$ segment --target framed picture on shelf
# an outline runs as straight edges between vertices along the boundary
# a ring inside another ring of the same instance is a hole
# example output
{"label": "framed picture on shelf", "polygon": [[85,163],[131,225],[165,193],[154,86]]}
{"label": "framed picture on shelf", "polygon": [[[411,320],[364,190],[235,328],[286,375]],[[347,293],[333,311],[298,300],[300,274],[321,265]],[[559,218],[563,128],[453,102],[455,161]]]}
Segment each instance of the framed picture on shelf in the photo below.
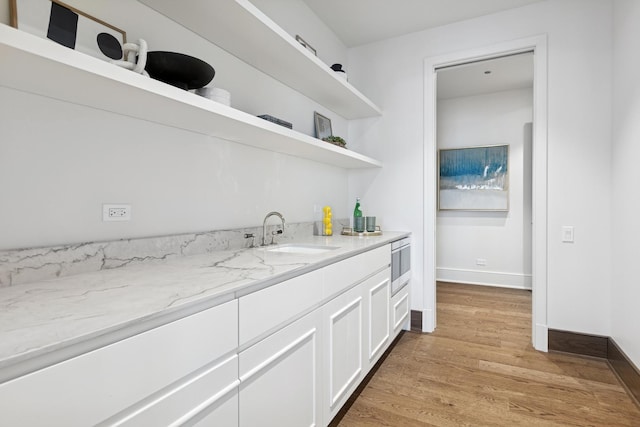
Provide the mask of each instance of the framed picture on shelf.
{"label": "framed picture on shelf", "polygon": [[12,26],[37,36],[48,39],[67,47],[104,60],[117,60],[122,59],[123,53],[122,47],[126,41],[126,35],[125,31],[58,0],[10,0],[10,17]]}
{"label": "framed picture on shelf", "polygon": [[505,212],[509,210],[509,169],[508,165],[509,151],[509,145],[499,145],[495,146],[482,146],[465,148],[445,149],[439,149],[438,210],[487,211],[500,211]]}
{"label": "framed picture on shelf", "polygon": [[314,112],[314,117],[316,138],[321,139],[321,140],[327,137],[332,136],[332,131],[331,120],[317,112]]}
{"label": "framed picture on shelf", "polygon": [[306,42],[303,38],[298,35],[296,35],[295,38],[299,43],[313,54],[316,56],[317,56],[317,52],[315,48],[314,48]]}

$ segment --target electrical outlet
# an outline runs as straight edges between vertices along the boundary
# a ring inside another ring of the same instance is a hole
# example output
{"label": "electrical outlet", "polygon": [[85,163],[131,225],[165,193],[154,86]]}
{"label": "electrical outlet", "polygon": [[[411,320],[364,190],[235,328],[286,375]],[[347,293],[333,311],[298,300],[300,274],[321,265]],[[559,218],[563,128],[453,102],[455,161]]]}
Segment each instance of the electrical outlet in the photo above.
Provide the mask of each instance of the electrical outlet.
{"label": "electrical outlet", "polygon": [[131,221],[131,205],[123,204],[103,204],[103,221]]}
{"label": "electrical outlet", "polygon": [[478,258],[477,260],[476,258],[476,265],[481,266],[486,266],[487,262],[487,260],[482,258]]}

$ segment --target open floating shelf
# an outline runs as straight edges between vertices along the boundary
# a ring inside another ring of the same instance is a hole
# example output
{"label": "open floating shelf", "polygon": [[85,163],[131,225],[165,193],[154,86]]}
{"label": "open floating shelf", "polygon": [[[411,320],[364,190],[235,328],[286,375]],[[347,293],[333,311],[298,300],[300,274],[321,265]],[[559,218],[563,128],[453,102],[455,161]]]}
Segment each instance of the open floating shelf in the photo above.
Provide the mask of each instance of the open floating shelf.
{"label": "open floating shelf", "polygon": [[226,51],[347,119],[352,119],[377,116],[381,115],[381,110],[372,102],[350,84],[342,79],[338,78],[333,70],[305,48],[273,21],[247,0],[190,0],[186,6],[184,2],[172,0],[138,0],[142,3],[154,9],[220,47]]}
{"label": "open floating shelf", "polygon": [[128,116],[212,136],[247,145],[316,161],[344,168],[362,168],[381,167],[382,162],[266,121],[243,112],[121,68],[96,58],[75,51],[0,23],[0,56],[3,60],[3,65],[0,69],[0,85],[14,89]]}

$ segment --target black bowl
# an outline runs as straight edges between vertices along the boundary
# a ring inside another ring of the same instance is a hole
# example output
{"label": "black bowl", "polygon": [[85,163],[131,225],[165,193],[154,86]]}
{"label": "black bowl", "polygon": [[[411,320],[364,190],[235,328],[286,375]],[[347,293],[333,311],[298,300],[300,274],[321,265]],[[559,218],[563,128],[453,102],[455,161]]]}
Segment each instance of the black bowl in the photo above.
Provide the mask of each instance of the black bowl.
{"label": "black bowl", "polygon": [[173,52],[155,51],[147,52],[147,60],[145,69],[151,77],[171,85],[187,90],[201,88],[208,84],[213,78],[215,74],[214,68],[207,63],[197,58],[187,55]]}

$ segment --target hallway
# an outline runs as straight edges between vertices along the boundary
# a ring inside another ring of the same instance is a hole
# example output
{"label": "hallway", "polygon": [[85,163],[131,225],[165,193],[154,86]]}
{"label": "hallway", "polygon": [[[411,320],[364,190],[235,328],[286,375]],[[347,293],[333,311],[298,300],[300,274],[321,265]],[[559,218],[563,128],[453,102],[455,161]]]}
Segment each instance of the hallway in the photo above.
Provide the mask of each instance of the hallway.
{"label": "hallway", "polygon": [[357,426],[603,426],[640,426],[640,410],[626,393],[605,361],[563,354],[536,352],[531,345],[531,292],[521,290],[443,283],[439,283],[437,289],[437,331],[432,334],[405,333],[339,424],[344,427]]}

